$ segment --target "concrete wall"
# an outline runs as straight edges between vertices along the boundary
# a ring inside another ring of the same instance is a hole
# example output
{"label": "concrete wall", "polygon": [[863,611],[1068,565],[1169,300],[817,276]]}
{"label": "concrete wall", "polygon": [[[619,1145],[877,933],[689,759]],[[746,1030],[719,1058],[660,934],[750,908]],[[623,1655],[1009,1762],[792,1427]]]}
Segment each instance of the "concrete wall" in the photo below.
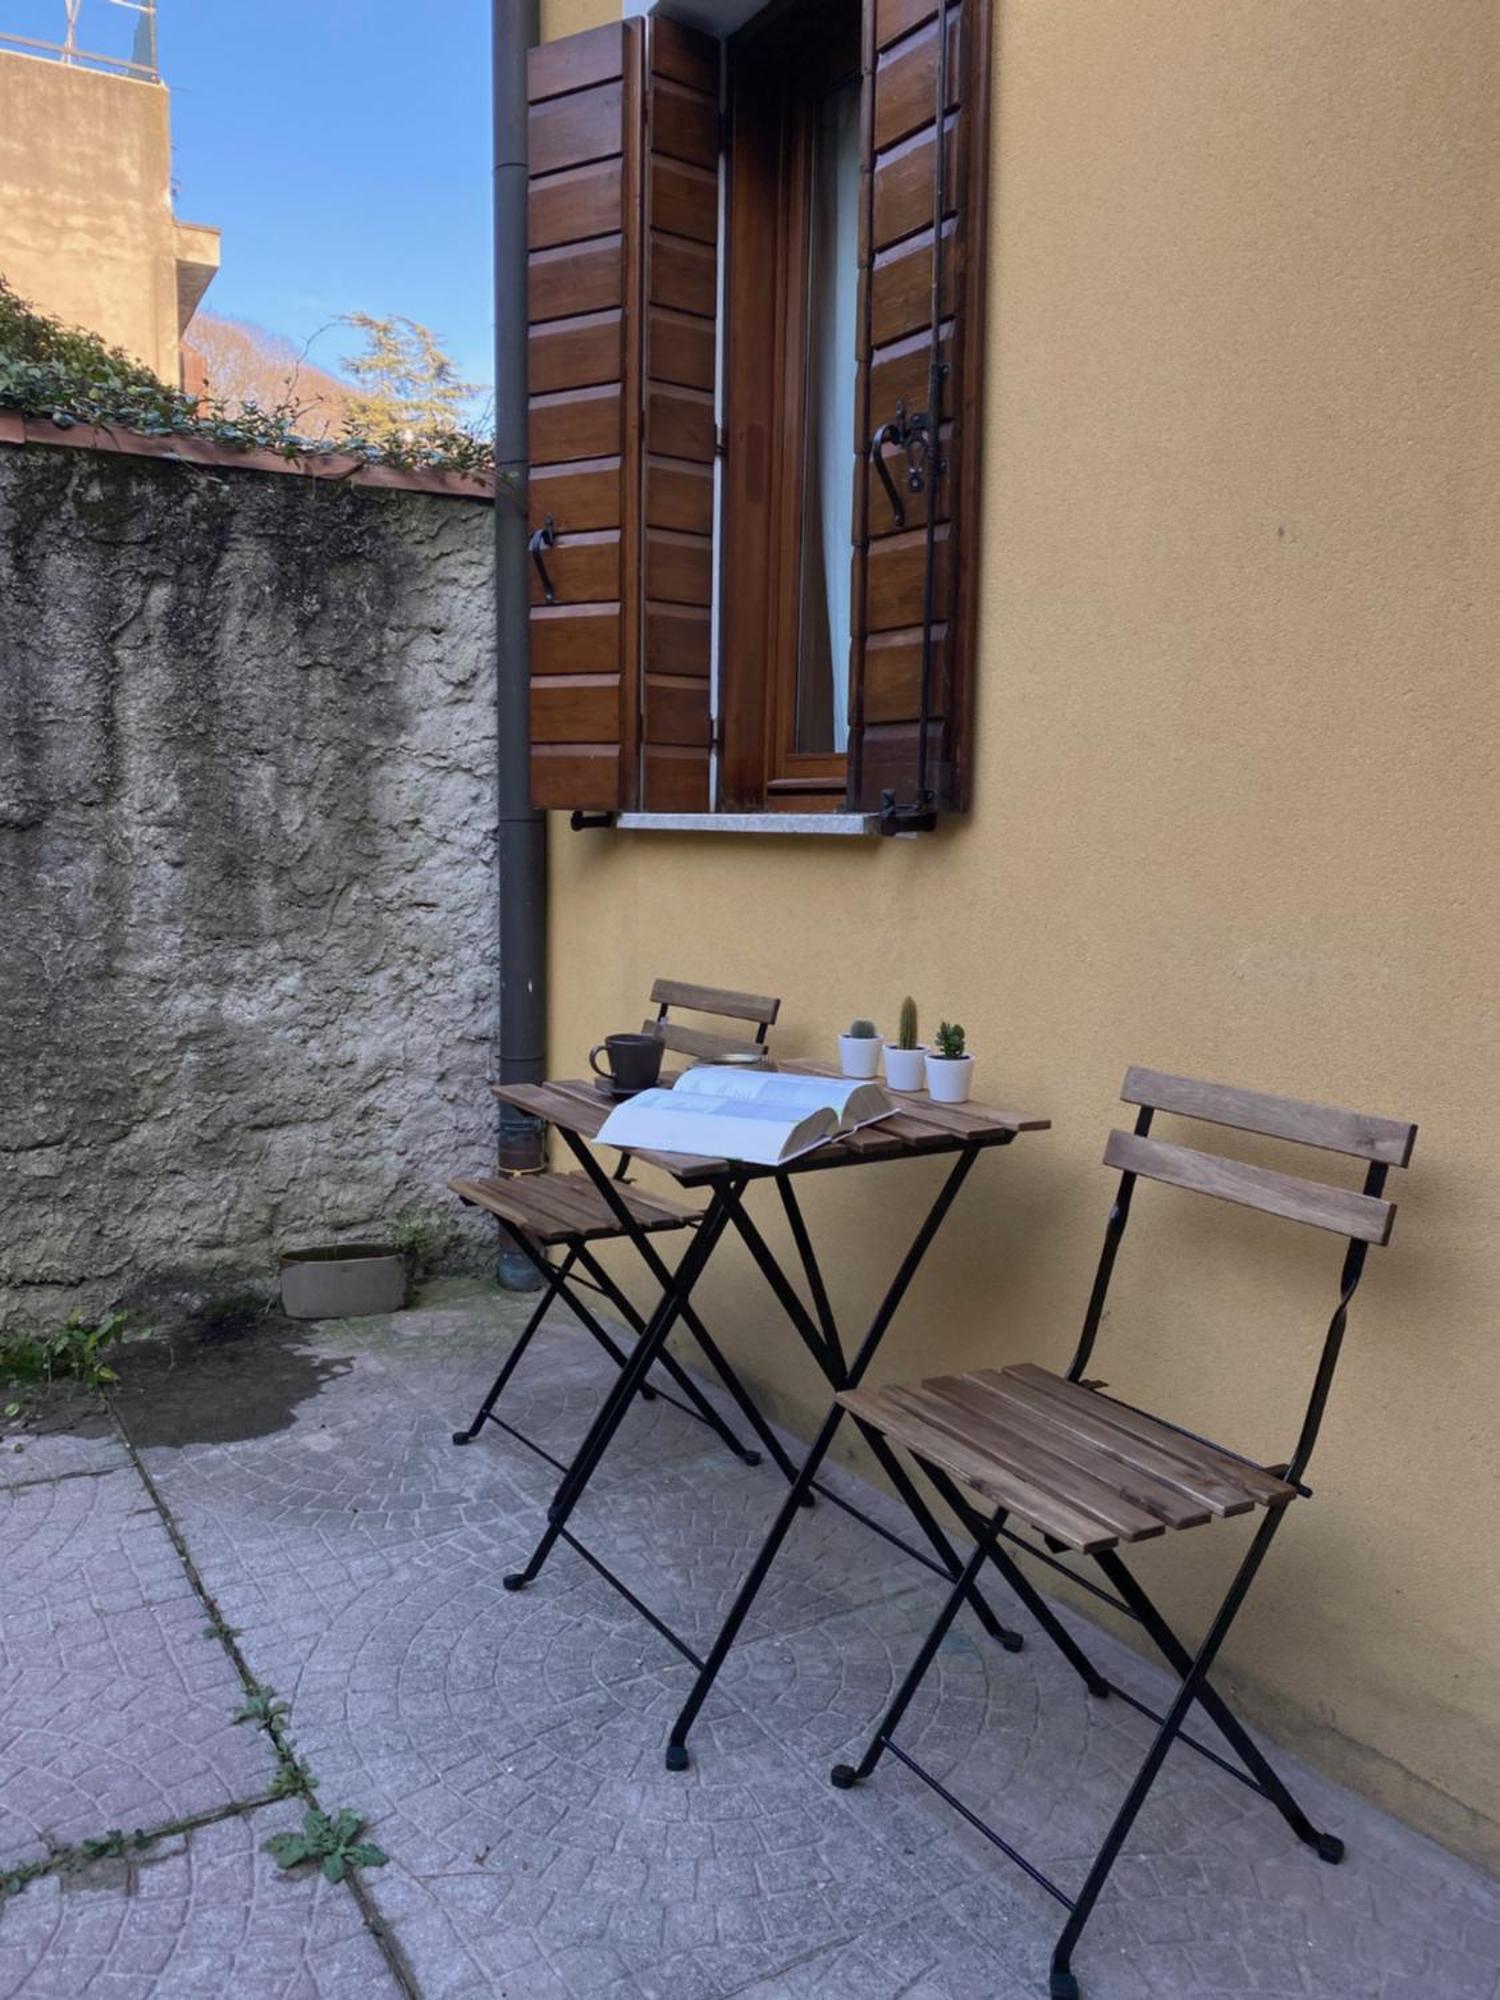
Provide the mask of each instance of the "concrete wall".
{"label": "concrete wall", "polygon": [[[172,213],[169,96],[164,86],[0,50],[0,271],[21,295],[60,319],[98,333],[176,384],[179,376],[178,226]],[[217,261],[217,231],[184,231],[183,247],[191,259]],[[202,290],[202,270],[193,283]]]}
{"label": "concrete wall", "polygon": [[[411,1210],[455,1212],[444,1177],[492,1159],[491,1056],[496,1004],[491,513],[488,503],[233,470],[218,473],[87,451],[0,448],[0,1326],[54,1327],[73,1306],[206,1300],[273,1277],[279,1248],[333,1236],[368,1237]],[[467,1238],[478,1256],[491,1233],[479,1226]]]}
{"label": "concrete wall", "polygon": [[[929,839],[877,845],[553,831],[552,1065],[572,1075],[603,1030],[636,1025],[656,972],[785,994],[784,1050],[824,1054],[851,1013],[891,1023],[903,992],[969,1027],[981,1097],[1051,1113],[1057,1128],[978,1169],[881,1362],[886,1377],[1070,1352],[1112,1186],[1098,1163],[1130,1060],[1420,1119],[1422,1131],[1391,1248],[1374,1256],[1313,1477],[1233,1641],[1227,1676],[1284,1736],[1445,1840],[1500,1862],[1500,1176],[1500,878],[1496,841],[1500,618],[1500,231],[1500,12],[1487,0],[997,0],[979,751],[973,816]],[[1287,1449],[1336,1280],[1337,1244],[1159,1189],[1141,1201],[1098,1365],[1120,1392],[1271,1455]],[[820,1179],[806,1196],[851,1319],[868,1308],[935,1175],[915,1166]],[[782,1411],[808,1424],[824,1394],[742,1258],[726,1254],[710,1287],[711,1322]],[[1244,1540],[1236,1524],[1147,1550],[1141,1568],[1192,1627]],[[553,7],[577,28],[609,10]]]}

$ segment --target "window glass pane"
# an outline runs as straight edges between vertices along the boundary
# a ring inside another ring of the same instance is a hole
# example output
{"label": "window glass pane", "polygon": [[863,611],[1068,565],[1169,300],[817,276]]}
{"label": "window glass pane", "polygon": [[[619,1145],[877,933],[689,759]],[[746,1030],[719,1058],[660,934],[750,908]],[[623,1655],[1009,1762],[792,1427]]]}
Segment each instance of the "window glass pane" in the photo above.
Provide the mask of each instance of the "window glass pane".
{"label": "window glass pane", "polygon": [[826,96],[816,109],[810,188],[807,353],[795,748],[804,753],[842,752],[847,748],[855,391],[858,270],[859,134],[860,86],[856,78]]}

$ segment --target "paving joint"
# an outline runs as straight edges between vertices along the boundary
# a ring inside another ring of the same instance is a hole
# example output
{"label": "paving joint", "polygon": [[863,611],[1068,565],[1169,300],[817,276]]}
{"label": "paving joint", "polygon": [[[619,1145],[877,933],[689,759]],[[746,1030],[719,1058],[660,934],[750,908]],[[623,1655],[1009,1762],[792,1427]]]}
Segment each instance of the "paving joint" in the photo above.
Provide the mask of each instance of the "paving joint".
{"label": "paving joint", "polygon": [[[140,1455],[112,1398],[105,1391],[102,1397],[128,1460],[159,1518],[194,1593],[207,1615],[207,1631],[219,1643],[236,1671],[247,1699],[275,1693],[254,1675],[219,1604],[206,1583],[177,1520]],[[297,1754],[289,1732],[273,1710],[257,1723],[270,1742],[280,1775],[290,1781],[253,1801],[235,1803],[195,1818],[191,1825],[169,1823],[163,1830],[141,1834],[143,1844],[202,1825],[247,1815],[265,1805],[297,1797],[320,1813],[324,1810],[313,1779]],[[379,1950],[403,2000],[424,2000],[402,1947],[378,1912],[356,1869],[344,1876],[344,1883]]]}

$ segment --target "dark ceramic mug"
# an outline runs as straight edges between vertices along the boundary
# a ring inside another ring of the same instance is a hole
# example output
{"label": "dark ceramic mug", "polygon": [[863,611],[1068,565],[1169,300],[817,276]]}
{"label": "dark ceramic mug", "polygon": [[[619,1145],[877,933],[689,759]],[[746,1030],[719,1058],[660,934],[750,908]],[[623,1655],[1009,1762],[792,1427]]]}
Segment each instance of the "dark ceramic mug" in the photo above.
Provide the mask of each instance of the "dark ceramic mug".
{"label": "dark ceramic mug", "polygon": [[[663,1044],[654,1036],[642,1033],[611,1034],[589,1052],[589,1064],[596,1074],[610,1082],[620,1091],[634,1091],[649,1088],[657,1083],[660,1074]],[[598,1059],[602,1051],[609,1066],[601,1069]]]}

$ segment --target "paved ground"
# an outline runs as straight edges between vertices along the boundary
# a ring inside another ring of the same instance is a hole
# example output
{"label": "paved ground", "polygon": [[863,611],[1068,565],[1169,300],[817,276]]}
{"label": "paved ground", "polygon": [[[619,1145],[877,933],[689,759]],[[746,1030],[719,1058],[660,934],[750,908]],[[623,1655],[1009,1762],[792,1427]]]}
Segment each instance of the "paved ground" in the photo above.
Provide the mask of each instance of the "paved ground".
{"label": "paved ground", "polygon": [[[802,1522],[698,1728],[693,1770],[669,1776],[660,1749],[686,1673],[679,1659],[566,1548],[524,1596],[499,1586],[536,1534],[548,1469],[497,1432],[458,1452],[447,1434],[475,1405],[518,1324],[517,1302],[450,1285],[393,1319],[295,1330],[272,1322],[191,1349],[133,1354],[113,1423],[80,1403],[0,1461],[0,1874],[56,1855],[49,1871],[0,1903],[0,2000],[388,2000],[726,2000],[1004,2000],[1042,1993],[1056,1909],[890,1759],[865,1789],[834,1793],[827,1768],[861,1746],[934,1608],[937,1582],[827,1503]],[[1088,2000],[1234,1995],[1359,2000],[1500,1997],[1500,1887],[1287,1759],[1315,1817],[1347,1838],[1349,1861],[1330,1869],[1294,1845],[1268,1807],[1190,1752],[1176,1751],[1076,1960]],[[961,1619],[904,1731],[917,1753],[1065,1879],[1075,1878],[1148,1733],[1122,1703],[1093,1704],[1045,1644],[1004,1655]],[[775,1474],[738,1468],[702,1428],[660,1403],[638,1407],[579,1518],[581,1531],[686,1631],[710,1631],[776,1500]],[[276,1870],[262,1842],[299,1823],[302,1805],[273,1795],[278,1769],[304,1759],[325,1809],[353,1808],[391,1861],[343,1884]],[[511,1406],[526,1429],[556,1450],[578,1437],[605,1379],[588,1340],[564,1323],[527,1359]],[[282,1751],[253,1722],[232,1722],[250,1678],[290,1705]],[[1109,1673],[1158,1700],[1164,1683],[1107,1638],[1089,1637]],[[140,1828],[149,1844],[86,1861],[77,1843]]]}

